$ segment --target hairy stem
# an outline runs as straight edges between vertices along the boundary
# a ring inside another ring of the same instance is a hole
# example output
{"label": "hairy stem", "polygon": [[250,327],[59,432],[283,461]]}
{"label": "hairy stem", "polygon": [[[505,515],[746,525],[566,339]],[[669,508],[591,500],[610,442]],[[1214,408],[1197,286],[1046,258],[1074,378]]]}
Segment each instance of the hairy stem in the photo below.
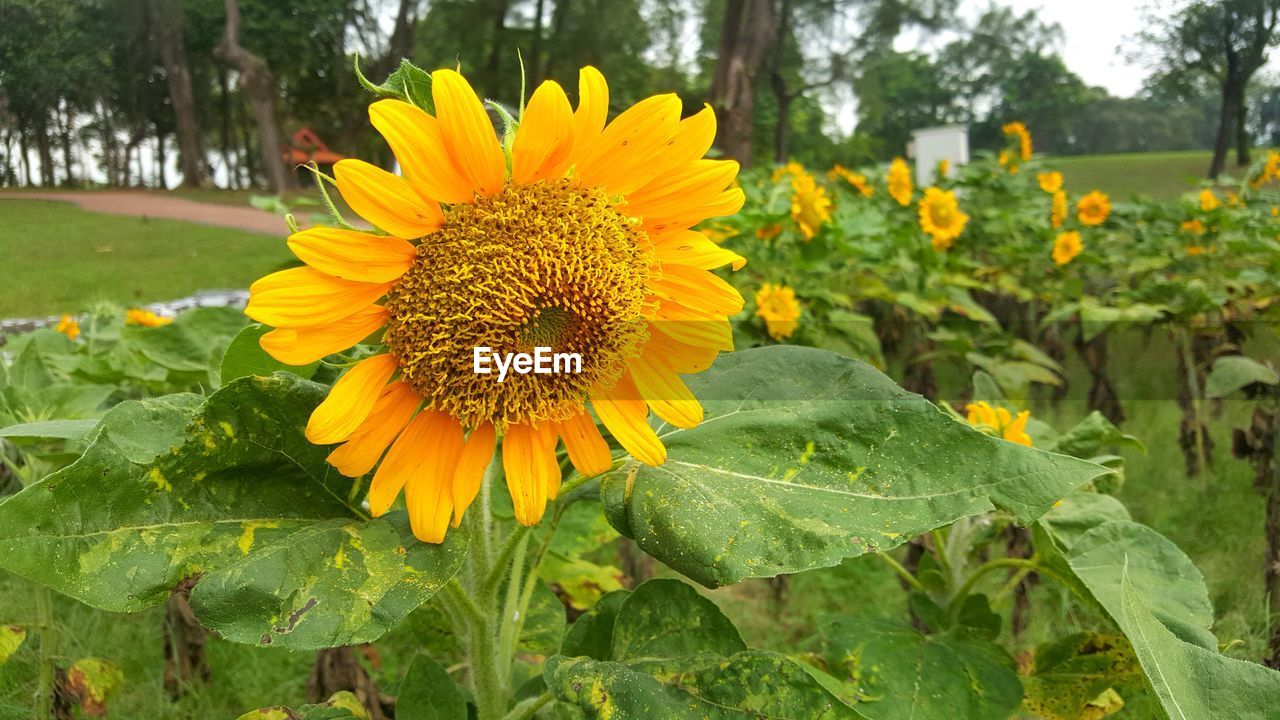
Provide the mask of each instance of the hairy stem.
{"label": "hairy stem", "polygon": [[41,586],[36,589],[35,603],[40,627],[40,651],[41,655],[38,680],[36,715],[37,720],[51,720],[53,707],[56,677],[57,631],[54,623],[53,600],[51,591],[45,587]]}

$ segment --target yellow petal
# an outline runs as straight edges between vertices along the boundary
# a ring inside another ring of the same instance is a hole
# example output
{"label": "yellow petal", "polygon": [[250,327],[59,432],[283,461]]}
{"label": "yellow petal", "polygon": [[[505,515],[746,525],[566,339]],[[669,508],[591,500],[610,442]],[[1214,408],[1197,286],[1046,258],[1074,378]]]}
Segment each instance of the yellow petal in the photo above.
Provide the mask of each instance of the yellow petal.
{"label": "yellow petal", "polygon": [[389,354],[382,354],[360,361],[335,383],[325,400],[313,411],[306,429],[306,436],[310,442],[320,445],[332,444],[348,439],[371,412],[383,389],[398,366],[395,358]]}
{"label": "yellow petal", "polygon": [[692,428],[699,424],[704,416],[703,409],[698,401],[677,374],[666,366],[652,354],[647,353],[627,361],[631,376],[641,397],[658,416],[667,422],[681,428]]}
{"label": "yellow petal", "polygon": [[396,381],[386,386],[370,414],[354,433],[348,441],[330,453],[326,460],[346,477],[359,477],[369,472],[377,463],[388,446],[405,427],[421,403],[421,399],[406,382]]}
{"label": "yellow petal", "polygon": [[689,162],[703,157],[711,147],[716,133],[716,120],[713,108],[705,104],[703,110],[687,118],[681,120],[674,135],[669,139],[667,145],[655,160],[655,178],[650,184],[660,182],[663,175],[672,169]]}
{"label": "yellow petal", "polygon": [[649,288],[655,295],[678,302],[692,309],[723,316],[733,315],[741,311],[744,305],[744,300],[735,288],[722,279],[708,271],[681,265],[667,265],[662,268],[661,277],[648,281]]}
{"label": "yellow petal", "polygon": [[547,501],[547,485],[543,441],[539,432],[528,425],[510,425],[503,436],[502,457],[505,474],[517,521],[525,527],[536,525],[544,514]]}
{"label": "yellow petal", "polygon": [[738,173],[738,162],[730,160],[711,160],[703,159],[686,163],[656,178],[646,186],[627,196],[626,210],[629,214],[640,217],[653,224],[662,224],[673,218],[680,218],[711,203],[731,184]]}
{"label": "yellow petal", "polygon": [[672,229],[687,228],[708,219],[736,214],[742,207],[745,201],[745,195],[740,188],[731,188],[720,193],[705,203],[695,206],[690,206],[676,214],[658,218],[644,218],[643,228],[651,234],[658,234]]}
{"label": "yellow petal", "polygon": [[314,362],[328,355],[351,348],[384,326],[389,318],[389,312],[381,305],[370,305],[343,319],[321,325],[295,328],[279,328],[267,333],[260,338],[260,347],[275,359],[288,365],[301,366]]}
{"label": "yellow petal", "polygon": [[512,146],[512,177],[514,182],[521,184],[562,177],[568,168],[569,155],[573,148],[573,117],[571,108],[562,88],[553,81],[545,81],[535,91],[526,107]]}
{"label": "yellow petal", "polygon": [[429,427],[429,420],[425,413],[419,413],[408,425],[395,441],[378,467],[370,486],[368,498],[371,514],[375,517],[380,517],[388,511],[412,474],[424,460],[423,453],[426,446]]}
{"label": "yellow petal", "polygon": [[723,351],[733,351],[733,339],[732,328],[727,319],[722,316],[691,309],[676,301],[658,298],[655,314],[655,321],[662,331],[678,341],[698,347],[712,348]]}
{"label": "yellow petal", "polygon": [[453,479],[464,445],[462,429],[458,422],[447,414],[434,410],[427,410],[422,413],[425,418],[425,442],[422,448],[422,461],[410,474],[405,485],[405,498],[413,534],[423,542],[438,544],[443,542],[453,513]]}
{"label": "yellow petal", "polygon": [[342,279],[378,283],[395,281],[412,266],[417,251],[411,243],[399,238],[336,228],[316,227],[292,234],[286,242],[294,254],[314,269]]}
{"label": "yellow petal", "polygon": [[585,411],[558,424],[557,431],[563,440],[570,460],[579,473],[590,478],[611,469],[613,460],[609,447],[589,413]]}
{"label": "yellow petal", "polygon": [[457,527],[460,523],[464,514],[478,493],[486,471],[492,461],[496,443],[496,434],[493,424],[485,422],[473,429],[466,441],[453,477],[452,492],[454,508],[452,526]]}
{"label": "yellow petal", "polygon": [[558,496],[562,478],[560,467],[556,453],[558,442],[558,436],[555,422],[542,422],[534,429],[537,434],[538,444],[534,455],[542,462],[541,475],[548,499],[553,500]]}
{"label": "yellow petal", "polygon": [[355,212],[376,227],[398,237],[411,239],[422,237],[436,230],[443,222],[443,216],[437,202],[423,198],[417,194],[405,179],[360,160],[344,159],[334,165],[334,173],[341,196]]}
{"label": "yellow petal", "polygon": [[591,401],[597,415],[612,435],[630,455],[651,466],[661,465],[666,460],[666,450],[655,432],[648,423],[648,405],[640,398],[632,380],[626,374],[611,388],[596,387],[591,394]]}
{"label": "yellow petal", "polygon": [[594,67],[586,66],[580,69],[579,78],[579,102],[573,118],[573,147],[570,157],[570,164],[575,163],[582,158],[598,138],[606,123],[608,112],[609,92],[604,76]]}
{"label": "yellow petal", "polygon": [[493,126],[479,98],[464,77],[454,70],[442,69],[432,74],[432,93],[443,139],[454,166],[479,194],[487,196],[495,194],[502,189],[506,169],[504,156]]}
{"label": "yellow petal", "polygon": [[308,267],[301,267],[275,272],[250,285],[250,298],[244,313],[254,320],[273,327],[297,328],[322,325],[343,320],[370,306],[390,288],[393,283],[368,283],[339,279]]}
{"label": "yellow petal", "polygon": [[373,103],[368,111],[372,123],[391,147],[406,179],[419,195],[426,199],[434,199],[447,204],[468,203],[474,199],[474,186],[459,173],[450,157],[437,119],[419,108],[403,101],[388,99]]}
{"label": "yellow petal", "polygon": [[678,127],[681,102],[674,93],[652,97],[641,101],[617,117],[607,126],[579,163],[576,170],[580,184],[588,186],[602,186],[611,194],[627,194],[646,184],[660,168],[655,161]]}
{"label": "yellow petal", "polygon": [[678,341],[666,332],[666,323],[649,323],[649,341],[643,346],[643,353],[647,355],[652,354],[677,373],[684,374],[692,374],[704,371],[710,367],[720,352],[714,347],[697,346]]}
{"label": "yellow petal", "polygon": [[747,262],[745,258],[712,242],[701,232],[685,229],[665,233],[651,238],[653,245],[655,257],[659,262],[684,265],[710,271],[728,264],[735,270],[741,269]]}

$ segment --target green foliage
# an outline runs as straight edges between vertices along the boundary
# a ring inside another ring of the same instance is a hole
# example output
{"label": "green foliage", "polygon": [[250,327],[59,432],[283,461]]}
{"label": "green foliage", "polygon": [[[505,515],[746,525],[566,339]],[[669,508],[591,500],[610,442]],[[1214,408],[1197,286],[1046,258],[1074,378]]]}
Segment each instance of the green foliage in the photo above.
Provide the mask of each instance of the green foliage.
{"label": "green foliage", "polygon": [[414,658],[397,697],[396,712],[398,720],[450,720],[467,715],[467,703],[445,670],[432,659],[423,654]]}
{"label": "green foliage", "polygon": [[734,353],[689,383],[707,407],[707,419],[695,429],[663,431],[670,459],[660,467],[627,466],[606,477],[601,491],[611,522],[653,556],[708,586],[832,565],[846,557],[893,548],[917,534],[999,506],[1028,523],[1049,509],[1058,498],[1107,471],[1095,465],[1022,447],[982,435],[936,411],[926,400],[905,392],[869,366],[821,351],[782,347]]}

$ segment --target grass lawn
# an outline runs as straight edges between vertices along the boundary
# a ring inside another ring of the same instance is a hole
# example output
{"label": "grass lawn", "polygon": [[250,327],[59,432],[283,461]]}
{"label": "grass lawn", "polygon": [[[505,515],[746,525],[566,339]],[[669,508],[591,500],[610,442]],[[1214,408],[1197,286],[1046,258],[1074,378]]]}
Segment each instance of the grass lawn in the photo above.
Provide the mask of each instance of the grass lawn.
{"label": "grass lawn", "polygon": [[285,264],[292,257],[281,238],[176,221],[87,213],[65,202],[0,199],[0,246],[5,282],[0,283],[0,318],[36,316],[78,311],[101,299],[123,304],[152,302],[183,297],[201,289],[244,288],[255,279]]}
{"label": "grass lawn", "polygon": [[[1180,151],[1170,152],[1115,154],[1083,156],[1067,156],[1050,158],[1050,164],[1060,169],[1064,176],[1066,186],[1074,193],[1085,193],[1092,189],[1099,189],[1118,199],[1128,199],[1134,195],[1141,194],[1158,199],[1173,199],[1191,190],[1204,179],[1212,154],[1208,151]],[[1238,175],[1243,169],[1235,166],[1233,153],[1228,159],[1226,173]],[[1254,154],[1265,155],[1266,149],[1257,149]]]}

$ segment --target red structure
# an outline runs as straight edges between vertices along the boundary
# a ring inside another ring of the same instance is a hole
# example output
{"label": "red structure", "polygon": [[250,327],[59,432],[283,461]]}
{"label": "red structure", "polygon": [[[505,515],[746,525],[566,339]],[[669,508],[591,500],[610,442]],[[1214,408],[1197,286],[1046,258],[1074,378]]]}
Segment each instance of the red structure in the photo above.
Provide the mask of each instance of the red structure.
{"label": "red structure", "polygon": [[292,135],[289,148],[283,153],[285,161],[292,166],[302,165],[313,161],[320,165],[331,165],[343,159],[342,155],[332,152],[312,129],[304,127]]}

